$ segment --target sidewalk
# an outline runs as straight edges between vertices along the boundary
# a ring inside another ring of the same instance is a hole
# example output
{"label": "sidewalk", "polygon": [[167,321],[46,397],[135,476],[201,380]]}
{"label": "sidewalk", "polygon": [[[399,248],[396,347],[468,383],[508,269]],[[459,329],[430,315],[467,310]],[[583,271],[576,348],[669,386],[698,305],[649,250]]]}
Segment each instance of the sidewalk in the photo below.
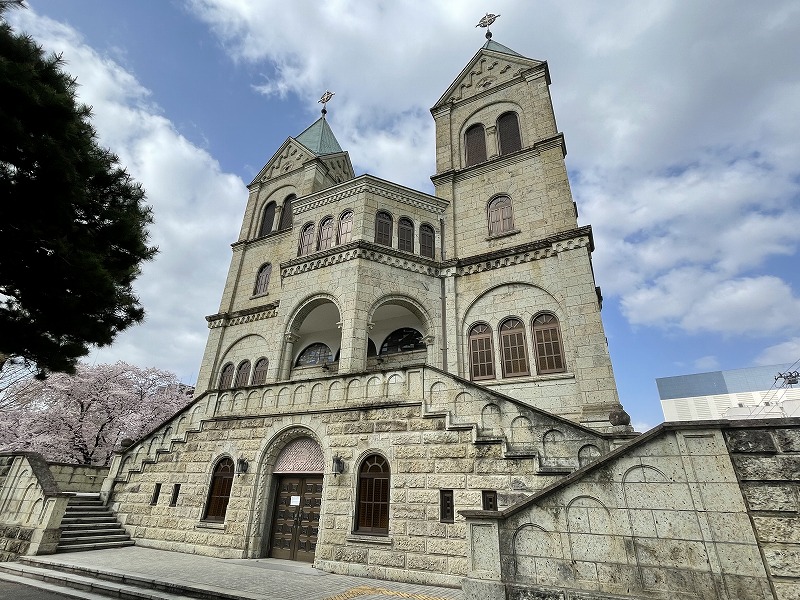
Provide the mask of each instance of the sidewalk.
{"label": "sidewalk", "polygon": [[37,563],[64,564],[79,568],[124,575],[130,575],[202,590],[212,595],[216,593],[237,596],[251,600],[396,600],[402,598],[416,600],[463,600],[462,591],[457,589],[394,582],[326,573],[315,569],[308,564],[276,559],[221,559],[131,546],[122,548],[59,554],[35,557]]}

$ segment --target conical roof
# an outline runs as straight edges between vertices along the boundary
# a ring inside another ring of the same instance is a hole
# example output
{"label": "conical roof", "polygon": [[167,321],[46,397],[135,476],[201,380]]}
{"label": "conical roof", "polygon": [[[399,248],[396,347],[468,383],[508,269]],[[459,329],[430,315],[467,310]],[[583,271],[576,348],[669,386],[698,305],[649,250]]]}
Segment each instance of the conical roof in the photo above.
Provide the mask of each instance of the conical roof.
{"label": "conical roof", "polygon": [[515,56],[522,57],[522,55],[518,53],[503,45],[496,42],[489,38],[483,46],[484,49],[486,49]]}
{"label": "conical roof", "polygon": [[342,152],[342,149],[335,137],[324,116],[319,119],[298,135],[295,139],[302,144],[316,155],[321,155]]}

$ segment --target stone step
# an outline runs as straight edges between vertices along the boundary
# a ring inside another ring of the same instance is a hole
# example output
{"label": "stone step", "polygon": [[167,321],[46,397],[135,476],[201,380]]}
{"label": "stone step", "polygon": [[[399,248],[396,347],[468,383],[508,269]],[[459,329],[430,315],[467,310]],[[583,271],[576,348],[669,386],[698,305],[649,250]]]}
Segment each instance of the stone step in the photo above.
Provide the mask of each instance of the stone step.
{"label": "stone step", "polygon": [[[128,600],[188,600],[194,597],[181,594],[178,588],[175,593],[154,589],[152,583],[143,578],[139,579],[128,576],[102,574],[102,578],[92,576],[88,568],[85,573],[72,572],[49,568],[43,564],[0,562],[0,579],[11,580],[42,589],[46,589],[74,597],[89,600],[98,600],[110,597]],[[42,584],[49,586],[45,588]]]}
{"label": "stone step", "polygon": [[123,541],[130,540],[130,536],[124,531],[120,532],[118,531],[113,533],[105,534],[82,536],[74,537],[66,539],[62,537],[58,545],[59,549],[70,547],[77,545]]}
{"label": "stone step", "polygon": [[66,524],[70,524],[82,522],[90,522],[94,523],[101,522],[117,522],[115,517],[112,512],[112,514],[102,515],[98,515],[74,517],[66,517],[62,518],[62,525]]}
{"label": "stone step", "polygon": [[69,539],[73,539],[77,537],[111,535],[125,534],[124,528],[118,526],[116,527],[108,527],[86,528],[63,530],[61,534],[61,540]]}
{"label": "stone step", "polygon": [[129,540],[102,542],[95,542],[71,545],[64,546],[60,542],[55,552],[71,552],[97,550],[109,548],[116,548],[136,545],[133,540],[127,539]]}
{"label": "stone step", "polygon": [[65,512],[65,516],[80,516],[84,515],[88,516],[95,515],[114,514],[107,507],[101,506],[103,507],[68,507]]}

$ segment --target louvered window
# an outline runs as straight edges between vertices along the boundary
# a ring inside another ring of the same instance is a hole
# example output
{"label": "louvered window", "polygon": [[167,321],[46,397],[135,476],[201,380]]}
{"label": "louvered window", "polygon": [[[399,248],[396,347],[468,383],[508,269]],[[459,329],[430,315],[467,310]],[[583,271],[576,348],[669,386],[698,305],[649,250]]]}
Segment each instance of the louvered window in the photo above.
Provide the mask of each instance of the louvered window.
{"label": "louvered window", "polygon": [[266,358],[260,358],[255,364],[254,371],[253,369],[252,385],[263,385],[266,381],[268,366],[268,362]]}
{"label": "louvered window", "polygon": [[513,224],[513,216],[511,200],[508,196],[498,196],[489,203],[488,210],[488,219],[489,235],[496,235],[512,231],[514,227]]}
{"label": "louvered window", "polygon": [[297,198],[295,194],[290,194],[284,201],[281,214],[281,218],[280,225],[279,229],[284,230],[292,227],[293,223],[292,201]]}
{"label": "louvered window", "polygon": [[469,336],[469,344],[471,377],[474,380],[489,379],[494,379],[494,360],[492,342],[492,332],[490,326],[480,323],[475,325],[470,329]]}
{"label": "louvered window", "polygon": [[375,243],[391,247],[392,243],[392,237],[393,219],[388,213],[381,211],[376,214],[375,233]]}
{"label": "louvered window", "polygon": [[229,458],[224,458],[216,465],[212,478],[204,516],[204,520],[220,522],[224,521],[225,516],[230,496],[234,474],[234,466],[233,461]]}
{"label": "louvered window", "polygon": [[250,375],[251,365],[250,361],[246,360],[240,363],[236,371],[235,387],[242,387],[247,386]]}
{"label": "louvered window", "polygon": [[260,268],[258,272],[254,289],[254,295],[258,295],[267,293],[269,282],[270,280],[272,267],[270,263],[266,263]]}
{"label": "louvered window", "polygon": [[506,154],[520,150],[522,146],[520,132],[518,117],[516,113],[512,112],[507,112],[500,116],[497,121],[497,129],[499,137],[500,155]]}
{"label": "louvered window", "polygon": [[481,124],[476,124],[468,128],[465,134],[466,158],[466,166],[470,166],[487,160],[486,139],[484,126]]}
{"label": "louvered window", "polygon": [[319,232],[318,250],[322,250],[330,248],[335,245],[335,233],[334,222],[332,218],[328,217],[323,220],[320,225]]}
{"label": "louvered window", "polygon": [[537,370],[539,374],[562,372],[566,371],[564,359],[560,329],[558,320],[553,314],[541,314],[534,319],[532,328],[534,337]]}
{"label": "louvered window", "polygon": [[273,227],[276,209],[276,203],[271,202],[264,208],[258,236],[263,236],[271,232]]}
{"label": "louvered window", "polygon": [[510,318],[501,323],[500,330],[501,349],[503,372],[504,377],[512,377],[529,375],[529,365],[527,355],[524,328],[522,321],[515,318]]}
{"label": "louvered window", "polygon": [[398,250],[409,252],[414,252],[414,224],[410,219],[404,218],[400,218],[398,224]]}
{"label": "louvered window", "polygon": [[420,228],[420,254],[424,257],[435,258],[435,233],[433,227],[424,223]]}
{"label": "louvered window", "polygon": [[298,256],[302,256],[310,254],[313,250],[314,232],[314,224],[309,223],[303,228],[301,232],[298,250]]}
{"label": "louvered window", "polygon": [[234,370],[234,365],[231,363],[227,363],[223,368],[221,372],[219,386],[220,389],[228,389],[232,387],[233,382]]}
{"label": "louvered window", "polygon": [[357,529],[358,533],[379,534],[388,535],[389,512],[390,470],[387,462],[381,455],[371,455],[366,458],[362,464],[359,474],[359,481],[357,505]]}
{"label": "louvered window", "polygon": [[340,216],[339,227],[339,244],[344,244],[350,242],[352,238],[353,220],[353,211],[347,211]]}

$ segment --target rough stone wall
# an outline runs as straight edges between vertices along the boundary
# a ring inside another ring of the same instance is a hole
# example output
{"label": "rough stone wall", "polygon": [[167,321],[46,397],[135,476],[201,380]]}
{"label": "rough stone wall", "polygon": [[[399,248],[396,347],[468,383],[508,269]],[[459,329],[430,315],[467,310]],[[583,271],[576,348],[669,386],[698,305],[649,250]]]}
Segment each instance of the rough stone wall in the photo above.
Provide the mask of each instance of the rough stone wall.
{"label": "rough stone wall", "polygon": [[64,463],[60,463],[48,462],[49,469],[54,478],[56,483],[61,491],[67,492],[90,493],[99,493],[102,483],[109,471],[109,467],[101,467],[90,465],[79,465]]}
{"label": "rough stone wall", "polygon": [[797,600],[800,596],[800,426],[796,424],[792,426],[775,422],[763,421],[758,424],[726,429],[724,434],[764,561],[778,600]]}
{"label": "rough stone wall", "polygon": [[[129,532],[140,545],[226,557],[255,557],[265,555],[272,517],[275,479],[270,470],[283,445],[303,434],[319,442],[328,466],[336,454],[345,461],[345,473],[335,476],[325,473],[320,535],[316,553],[317,566],[332,571],[401,580],[458,585],[467,568],[467,544],[463,518],[457,517],[454,523],[440,523],[439,491],[452,488],[456,510],[481,507],[482,490],[496,490],[500,507],[506,507],[577,468],[588,447],[593,457],[608,451],[610,438],[445,375],[442,371],[418,367],[358,377],[329,377],[262,386],[247,393],[210,395],[199,414],[168,425],[137,444],[111,469],[118,482],[111,501]],[[390,531],[388,537],[354,535],[357,474],[361,460],[374,452],[388,458],[391,469]],[[201,521],[213,465],[222,456],[247,459],[252,466],[245,475],[236,475],[224,525]],[[181,484],[177,506],[168,506],[174,484]],[[155,483],[162,483],[159,499],[151,506]]]}

